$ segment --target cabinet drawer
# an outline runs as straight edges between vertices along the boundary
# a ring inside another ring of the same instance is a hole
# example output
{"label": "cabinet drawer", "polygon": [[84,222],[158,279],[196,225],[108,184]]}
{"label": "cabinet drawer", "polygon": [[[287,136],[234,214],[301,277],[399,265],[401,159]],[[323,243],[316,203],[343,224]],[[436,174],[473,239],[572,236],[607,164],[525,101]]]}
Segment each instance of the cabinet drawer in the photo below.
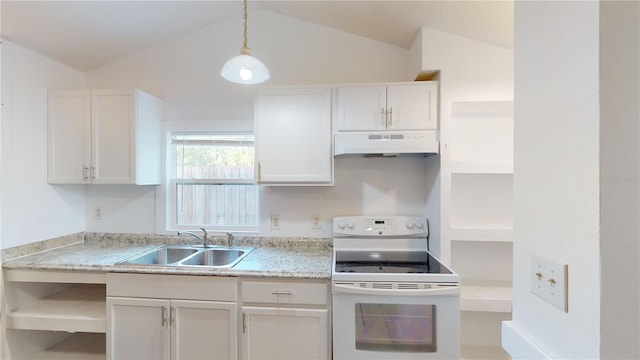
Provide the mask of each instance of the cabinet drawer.
{"label": "cabinet drawer", "polygon": [[328,283],[309,283],[268,281],[242,281],[242,292],[241,296],[243,303],[263,303],[285,305],[326,305],[328,302]]}
{"label": "cabinet drawer", "polygon": [[222,301],[237,302],[237,278],[228,277],[151,274],[108,273],[106,293],[110,297],[133,297],[167,299]]}

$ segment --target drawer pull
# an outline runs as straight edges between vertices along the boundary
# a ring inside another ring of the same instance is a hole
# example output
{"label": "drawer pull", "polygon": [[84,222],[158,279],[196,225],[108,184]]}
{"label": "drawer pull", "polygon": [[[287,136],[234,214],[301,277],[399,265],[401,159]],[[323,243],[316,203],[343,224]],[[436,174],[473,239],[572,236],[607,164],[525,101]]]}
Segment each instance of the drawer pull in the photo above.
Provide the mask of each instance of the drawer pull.
{"label": "drawer pull", "polygon": [[293,295],[293,292],[289,290],[285,290],[287,291],[275,291],[271,293],[274,295]]}

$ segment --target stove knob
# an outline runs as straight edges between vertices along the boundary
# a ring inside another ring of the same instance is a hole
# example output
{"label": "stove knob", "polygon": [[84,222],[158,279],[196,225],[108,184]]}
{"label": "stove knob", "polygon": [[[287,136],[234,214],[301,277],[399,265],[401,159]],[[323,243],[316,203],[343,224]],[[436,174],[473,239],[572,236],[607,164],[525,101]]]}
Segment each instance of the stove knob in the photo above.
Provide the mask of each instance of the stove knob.
{"label": "stove knob", "polygon": [[344,228],[345,230],[345,222],[341,220],[341,221],[338,222],[337,225],[338,228],[343,230]]}
{"label": "stove knob", "polygon": [[412,219],[406,221],[406,226],[408,229],[412,229],[414,227],[414,223]]}
{"label": "stove knob", "polygon": [[424,227],[424,226],[423,222],[418,220],[415,225],[417,229],[423,229]]}
{"label": "stove knob", "polygon": [[355,222],[351,221],[349,221],[347,225],[347,226],[349,230],[353,230],[355,227]]}

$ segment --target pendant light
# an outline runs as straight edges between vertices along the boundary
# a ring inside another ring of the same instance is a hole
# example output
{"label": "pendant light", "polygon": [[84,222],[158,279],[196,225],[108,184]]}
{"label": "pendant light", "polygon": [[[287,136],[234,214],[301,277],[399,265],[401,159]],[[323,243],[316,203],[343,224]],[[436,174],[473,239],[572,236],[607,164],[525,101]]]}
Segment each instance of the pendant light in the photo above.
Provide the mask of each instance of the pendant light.
{"label": "pendant light", "polygon": [[232,58],[226,62],[221,71],[221,76],[227,80],[235,83],[246,84],[256,84],[264,82],[270,78],[269,70],[267,68],[261,61],[251,56],[250,50],[247,46],[247,0],[244,0],[244,34],[243,47],[241,48],[240,55]]}

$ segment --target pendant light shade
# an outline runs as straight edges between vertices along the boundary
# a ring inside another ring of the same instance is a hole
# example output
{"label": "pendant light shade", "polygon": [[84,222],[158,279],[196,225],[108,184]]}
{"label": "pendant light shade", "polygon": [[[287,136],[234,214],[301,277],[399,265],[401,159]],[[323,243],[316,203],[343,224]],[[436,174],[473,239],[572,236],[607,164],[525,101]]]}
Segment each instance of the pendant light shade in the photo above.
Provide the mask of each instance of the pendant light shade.
{"label": "pendant light shade", "polygon": [[270,79],[270,74],[268,69],[262,62],[251,55],[250,50],[247,46],[247,0],[244,0],[244,34],[243,47],[241,48],[240,55],[232,58],[226,62],[221,71],[221,76],[227,80],[235,83],[246,84],[258,84]]}

